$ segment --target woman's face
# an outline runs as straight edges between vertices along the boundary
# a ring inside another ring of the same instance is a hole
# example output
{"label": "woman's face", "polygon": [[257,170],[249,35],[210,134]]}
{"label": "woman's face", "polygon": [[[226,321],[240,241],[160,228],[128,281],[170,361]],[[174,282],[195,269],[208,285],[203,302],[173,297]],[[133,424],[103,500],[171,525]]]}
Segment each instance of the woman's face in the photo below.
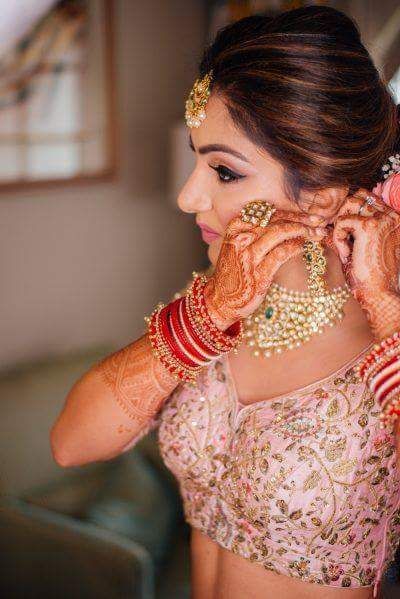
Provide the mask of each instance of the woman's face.
{"label": "woman's face", "polygon": [[[189,142],[196,155],[197,162],[193,171],[181,191],[177,201],[181,210],[190,213],[196,213],[196,222],[205,225],[217,232],[220,236],[209,242],[208,256],[212,264],[216,264],[226,227],[233,217],[238,215],[243,206],[250,201],[263,200],[281,209],[300,212],[300,208],[285,195],[282,182],[283,167],[267,153],[257,147],[242,133],[236,129],[223,102],[218,96],[211,94],[206,107],[206,118],[200,127],[188,129],[190,134]],[[218,149],[212,146],[224,144],[225,148]],[[236,151],[241,157],[233,155]]]}

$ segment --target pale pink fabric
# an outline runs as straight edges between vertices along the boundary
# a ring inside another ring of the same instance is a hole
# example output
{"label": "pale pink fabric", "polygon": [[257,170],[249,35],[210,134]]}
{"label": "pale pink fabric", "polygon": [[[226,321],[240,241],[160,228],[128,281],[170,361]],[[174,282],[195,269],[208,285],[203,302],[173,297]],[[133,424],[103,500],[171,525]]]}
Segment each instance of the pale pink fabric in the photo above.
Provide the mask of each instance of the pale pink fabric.
{"label": "pale pink fabric", "polygon": [[305,581],[337,587],[374,586],[375,595],[384,568],[392,558],[400,535],[400,476],[397,468],[394,435],[379,430],[379,407],[365,384],[357,382],[352,368],[371,346],[333,374],[298,390],[247,406],[242,405],[238,399],[227,356],[222,356],[201,373],[197,389],[181,383],[173,392],[152,424],[159,427],[158,436],[160,450],[164,460],[179,482],[186,520],[225,548],[278,573],[298,577]]}

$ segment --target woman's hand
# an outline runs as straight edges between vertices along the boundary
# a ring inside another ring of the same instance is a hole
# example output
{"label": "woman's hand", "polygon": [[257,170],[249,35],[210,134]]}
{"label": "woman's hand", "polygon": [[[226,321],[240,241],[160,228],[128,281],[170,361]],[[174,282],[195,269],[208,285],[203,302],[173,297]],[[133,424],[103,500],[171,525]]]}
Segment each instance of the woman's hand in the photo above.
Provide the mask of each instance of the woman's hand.
{"label": "woman's hand", "polygon": [[240,217],[236,217],[228,224],[213,275],[209,279],[205,287],[205,301],[210,316],[216,325],[223,330],[227,329],[231,324],[252,314],[262,302],[278,269],[288,260],[303,252],[304,239],[321,240],[326,234],[325,229],[316,227],[312,216],[277,209],[273,214],[267,226],[263,227],[243,222]]}
{"label": "woman's hand", "polygon": [[[365,190],[359,190],[356,194],[348,198],[337,215],[331,241],[342,263],[345,277],[354,297],[358,301],[365,312],[372,331],[377,340],[382,340],[400,328],[400,305],[399,282],[400,254],[400,214],[385,204],[381,198]],[[368,194],[374,198],[374,206],[364,205],[360,215],[358,213]]]}

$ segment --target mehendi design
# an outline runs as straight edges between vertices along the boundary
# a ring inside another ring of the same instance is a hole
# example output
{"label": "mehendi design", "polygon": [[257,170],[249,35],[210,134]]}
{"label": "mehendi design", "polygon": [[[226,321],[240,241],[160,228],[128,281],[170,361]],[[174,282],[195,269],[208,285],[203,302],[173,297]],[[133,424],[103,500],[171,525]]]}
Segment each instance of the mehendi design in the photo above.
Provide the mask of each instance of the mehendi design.
{"label": "mehendi design", "polygon": [[233,241],[227,240],[224,244],[219,256],[217,265],[218,271],[218,275],[213,275],[209,280],[205,289],[205,298],[208,310],[215,323],[230,321],[233,323],[242,309],[247,305],[256,294],[256,280],[254,267],[250,262],[246,265],[244,257],[240,253],[238,249]]}
{"label": "mehendi design", "polygon": [[400,328],[400,297],[395,294],[375,294],[365,301],[365,297],[369,293],[360,285],[353,290],[353,296],[360,304],[364,310],[374,336],[378,341],[382,340],[391,335]]}
{"label": "mehendi design", "polygon": [[400,263],[400,215],[393,211],[381,210],[370,210],[369,216],[359,216],[358,211],[363,199],[356,200],[352,197],[343,208],[344,214],[338,216],[335,227],[334,238],[338,246],[348,243],[346,239],[350,232],[354,238],[354,243],[349,257],[343,265],[343,272],[355,298],[364,310],[372,331],[377,340],[383,339],[399,329],[400,319],[399,271]]}
{"label": "mehendi design", "polygon": [[387,222],[386,230],[383,228],[381,235],[382,242],[381,259],[382,267],[392,292],[399,292],[399,280],[400,250],[400,218],[397,223]]}
{"label": "mehendi design", "polygon": [[135,342],[107,357],[96,366],[95,370],[102,378],[123,410],[131,419],[140,424],[147,422],[158,410],[165,399],[177,385],[177,381],[158,359],[154,354],[147,333],[135,341]]}
{"label": "mehendi design", "polygon": [[218,326],[225,328],[236,321],[252,314],[263,300],[276,272],[284,262],[302,251],[304,238],[322,239],[322,235],[316,233],[314,229],[301,221],[308,221],[308,216],[279,210],[272,215],[270,221],[281,219],[265,228],[242,222],[238,216],[229,223],[213,274],[209,279],[205,288],[205,301],[211,317]]}

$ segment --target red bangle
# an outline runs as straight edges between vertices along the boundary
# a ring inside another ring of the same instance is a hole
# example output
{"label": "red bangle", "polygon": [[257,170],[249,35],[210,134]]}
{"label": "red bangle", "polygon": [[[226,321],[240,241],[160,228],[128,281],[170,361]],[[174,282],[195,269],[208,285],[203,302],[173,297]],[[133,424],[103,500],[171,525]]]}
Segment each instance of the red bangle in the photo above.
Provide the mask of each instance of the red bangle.
{"label": "red bangle", "polygon": [[400,355],[395,355],[386,362],[383,363],[380,368],[369,381],[370,388],[375,392],[377,392],[381,385],[393,375],[393,372],[390,372],[376,382],[376,377],[390,366],[395,363],[400,361]]}
{"label": "red bangle", "polygon": [[366,355],[362,361],[358,366],[358,370],[360,378],[364,378],[365,372],[369,367],[377,361],[377,359],[389,349],[390,350],[400,344],[400,340],[399,333],[397,332],[391,336],[383,340],[379,343],[375,344],[371,351]]}
{"label": "red bangle", "polygon": [[179,315],[179,305],[183,301],[180,299],[173,301],[170,305],[170,313],[171,327],[177,338],[180,344],[193,360],[197,364],[206,365],[210,361],[205,359],[204,355],[201,355],[191,343],[183,331]]}
{"label": "red bangle", "polygon": [[186,365],[192,368],[199,365],[191,360],[181,351],[179,347],[176,343],[173,337],[169,324],[168,320],[169,314],[169,305],[168,305],[160,311],[160,317],[161,329],[164,339],[170,348],[173,354],[182,362]]}
{"label": "red bangle", "polygon": [[195,379],[195,373],[200,370],[200,366],[192,369],[181,363],[176,359],[175,355],[171,353],[169,347],[164,339],[161,329],[159,315],[160,315],[160,311],[156,309],[149,320],[149,337],[152,345],[156,352],[156,354],[165,367],[167,369],[175,376],[182,380],[196,384]]}
{"label": "red bangle", "polygon": [[[400,379],[396,380],[391,386],[386,389],[380,397],[379,399],[379,403],[382,405],[384,403],[385,399],[391,391],[393,391],[395,388],[400,387]],[[378,390],[377,393],[379,392]]]}
{"label": "red bangle", "polygon": [[189,330],[196,343],[200,346],[201,349],[216,356],[220,354],[220,350],[216,348],[209,338],[204,327],[198,323],[196,316],[192,312],[190,305],[190,296],[188,295],[185,299],[184,309],[182,305],[181,311],[184,323]]}
{"label": "red bangle", "polygon": [[[240,340],[240,334],[235,338],[233,338],[228,334],[218,328],[212,320],[205,305],[204,290],[207,280],[205,277],[196,277],[193,283],[192,290],[190,294],[192,300],[194,312],[198,314],[198,319],[201,319],[202,325],[211,341],[220,352],[228,351],[237,345],[238,340]],[[242,332],[242,321],[237,321],[239,328],[240,332]]]}
{"label": "red bangle", "polygon": [[199,309],[206,319],[210,330],[216,337],[220,341],[225,344],[229,347],[233,347],[237,340],[232,338],[232,331],[237,330],[238,333],[241,329],[241,321],[239,320],[229,326],[227,330],[223,331],[218,328],[212,320],[208,312],[205,300],[204,292],[207,281],[205,278],[201,283],[198,293],[194,294],[195,300],[198,304]]}
{"label": "red bangle", "polygon": [[185,297],[178,307],[180,319],[181,324],[184,331],[190,342],[198,347],[198,351],[202,353],[204,358],[210,361],[212,361],[215,357],[219,356],[219,352],[215,351],[211,344],[206,344],[197,332],[191,321],[191,318],[188,313],[187,308],[187,298]]}

